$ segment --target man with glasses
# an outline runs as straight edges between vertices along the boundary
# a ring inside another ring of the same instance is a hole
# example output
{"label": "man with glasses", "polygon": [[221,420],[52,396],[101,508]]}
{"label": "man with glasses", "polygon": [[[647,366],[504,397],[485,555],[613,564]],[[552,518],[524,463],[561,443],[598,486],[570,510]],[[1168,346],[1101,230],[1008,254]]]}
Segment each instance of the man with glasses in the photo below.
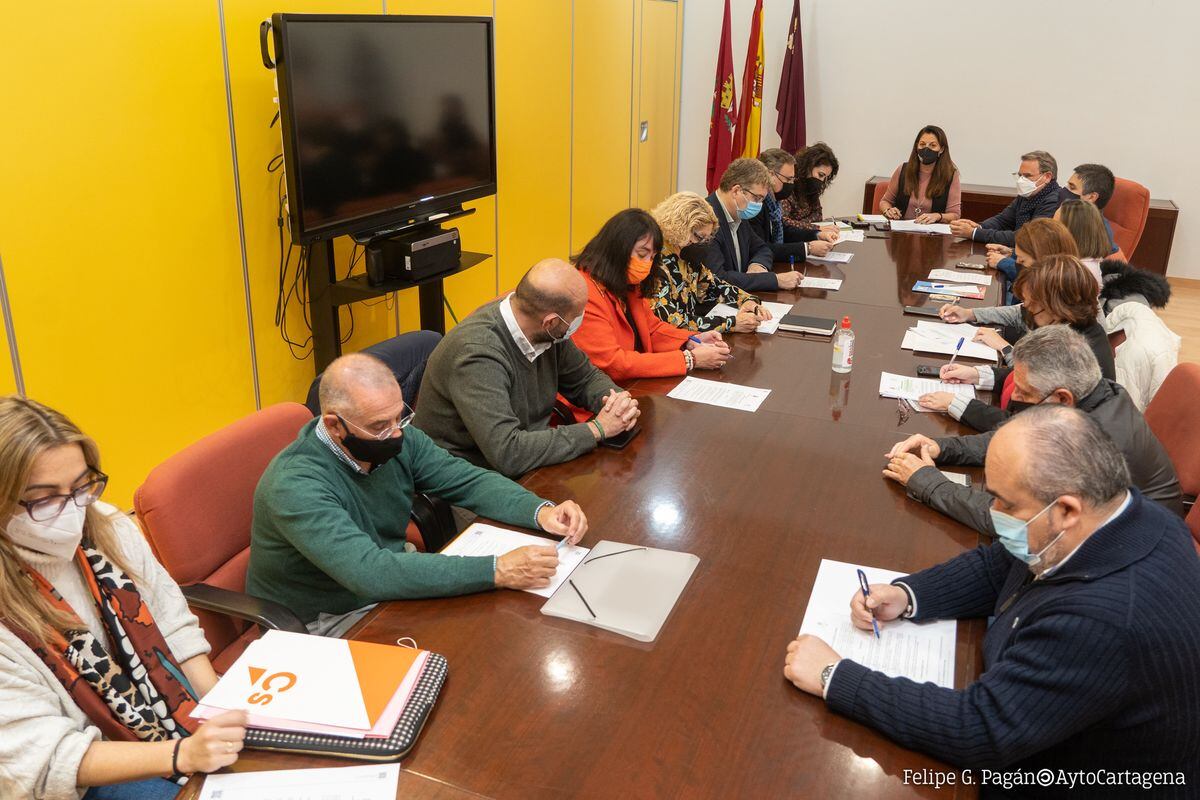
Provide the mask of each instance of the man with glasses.
{"label": "man with glasses", "polygon": [[772,271],[775,256],[769,244],[761,238],[752,225],[742,224],[760,215],[773,178],[765,165],[757,159],[741,158],[732,162],[723,175],[717,190],[707,198],[718,219],[718,230],[705,255],[704,263],[716,276],[749,292],[785,290],[796,289],[802,275],[794,270],[777,274]]}
{"label": "man with glasses", "polygon": [[780,148],[772,148],[761,152],[758,158],[768,169],[770,176],[770,186],[763,203],[763,210],[748,221],[748,225],[770,247],[775,261],[803,261],[810,255],[820,258],[828,254],[833,242],[837,240],[839,233],[834,226],[818,228],[804,228],[785,223],[780,202],[791,196],[795,188],[796,172],[796,158],[790,153]]}
{"label": "man with glasses", "polygon": [[[533,469],[567,461],[593,451],[603,439],[617,437],[637,424],[639,405],[570,341],[583,317],[588,288],[581,273],[562,259],[546,259],[534,265],[506,297],[482,306],[449,332],[435,348],[426,367],[416,425],[435,442],[456,456],[515,478]],[[549,427],[560,395],[573,405],[597,414],[587,422]]]}
{"label": "man with glasses", "polygon": [[1018,196],[999,213],[979,223],[966,219],[958,219],[949,224],[954,235],[996,246],[995,251],[1004,255],[1010,254],[1015,241],[1016,231],[1029,221],[1041,217],[1053,217],[1061,202],[1060,185],[1056,183],[1057,163],[1053,156],[1045,151],[1032,151],[1021,156],[1018,172],[1013,173]]}
{"label": "man with glasses", "polygon": [[547,586],[558,565],[555,545],[523,547],[498,557],[454,557],[415,552],[405,538],[414,492],[428,493],[507,524],[538,528],[576,542],[586,533],[587,521],[580,507],[571,500],[557,505],[532,494],[510,480],[450,455],[409,423],[413,416],[389,367],[371,355],[353,354],[336,359],[323,373],[319,394],[321,416],[304,426],[296,440],[272,459],[255,492],[247,592],[280,603],[294,611],[315,634],[338,636],[376,603],[384,600],[457,595],[499,588],[523,589]]}

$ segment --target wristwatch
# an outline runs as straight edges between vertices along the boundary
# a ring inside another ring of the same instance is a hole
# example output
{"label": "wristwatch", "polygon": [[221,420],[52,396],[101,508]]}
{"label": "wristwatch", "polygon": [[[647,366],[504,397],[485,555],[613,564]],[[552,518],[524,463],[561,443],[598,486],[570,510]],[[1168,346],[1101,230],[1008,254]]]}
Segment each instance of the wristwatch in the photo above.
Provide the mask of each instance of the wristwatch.
{"label": "wristwatch", "polygon": [[1005,346],[1001,351],[1001,355],[1007,364],[1013,351],[1013,345],[1010,344]]}
{"label": "wristwatch", "polygon": [[829,681],[838,662],[834,662],[825,666],[822,670],[820,676],[820,680],[822,692],[825,692]]}

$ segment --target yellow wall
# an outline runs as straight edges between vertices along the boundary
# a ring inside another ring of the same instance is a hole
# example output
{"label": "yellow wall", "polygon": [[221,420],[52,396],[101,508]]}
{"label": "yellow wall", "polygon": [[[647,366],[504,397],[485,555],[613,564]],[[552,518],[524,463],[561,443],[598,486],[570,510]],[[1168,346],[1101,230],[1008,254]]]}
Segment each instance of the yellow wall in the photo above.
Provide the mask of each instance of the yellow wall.
{"label": "yellow wall", "polygon": [[[133,490],[155,464],[189,443],[255,409],[255,377],[262,405],[303,398],[313,374],[313,359],[292,357],[273,321],[278,284],[277,175],[267,175],[266,162],[280,150],[279,129],[267,127],[275,111],[273,74],[261,66],[257,25],[280,7],[266,0],[215,0],[172,3],[126,0],[103,4],[71,0],[55,14],[70,23],[46,26],[43,11],[30,2],[6,7],[0,105],[7,113],[0,137],[0,252],[27,394],[62,409],[99,441],[112,481],[107,499],[129,508]],[[459,318],[511,286],[535,260],[576,251],[610,214],[625,206],[643,179],[632,175],[630,130],[639,97],[649,97],[634,45],[647,0],[292,0],[289,12],[461,14],[495,16],[499,194],[470,204],[477,213],[457,221],[466,249],[496,256],[446,282],[447,298]],[[416,289],[375,305],[356,304],[350,351],[419,325]],[[16,380],[4,328],[0,324],[0,393],[16,390]],[[292,333],[307,337],[297,303],[289,309]],[[344,274],[350,249],[342,240],[335,247],[339,274]],[[654,108],[672,92],[654,89]],[[228,48],[228,93],[221,34]],[[666,37],[667,23],[656,23],[654,35]]]}

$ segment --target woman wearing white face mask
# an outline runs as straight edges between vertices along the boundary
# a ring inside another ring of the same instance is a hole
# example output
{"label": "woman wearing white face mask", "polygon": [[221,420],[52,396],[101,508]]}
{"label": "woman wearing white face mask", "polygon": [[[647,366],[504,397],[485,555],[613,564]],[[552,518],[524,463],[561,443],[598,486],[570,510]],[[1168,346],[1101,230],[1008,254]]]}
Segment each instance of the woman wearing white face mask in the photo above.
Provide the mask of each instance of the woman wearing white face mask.
{"label": "woman wearing white face mask", "polygon": [[95,800],[151,800],[174,797],[187,773],[212,771],[236,761],[244,739],[244,712],[230,712],[201,725],[188,716],[198,700],[218,679],[206,655],[210,648],[176,585],[153,556],[135,523],[116,509],[98,501],[106,485],[96,445],[62,414],[34,401],[14,396],[0,399],[0,519],[5,519],[0,548],[0,795]]}
{"label": "woman wearing white face mask", "polygon": [[961,216],[960,174],[950,155],[947,135],[939,126],[927,125],[919,131],[908,160],[897,168],[891,177],[887,191],[880,201],[880,213],[892,220],[914,220],[922,224],[950,223]]}

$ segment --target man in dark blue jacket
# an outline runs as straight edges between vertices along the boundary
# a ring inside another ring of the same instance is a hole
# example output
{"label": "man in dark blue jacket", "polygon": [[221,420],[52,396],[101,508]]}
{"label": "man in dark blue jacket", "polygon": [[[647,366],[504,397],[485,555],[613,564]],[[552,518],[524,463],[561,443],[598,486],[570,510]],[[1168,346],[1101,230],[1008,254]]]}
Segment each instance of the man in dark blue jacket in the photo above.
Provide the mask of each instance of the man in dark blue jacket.
{"label": "man in dark blue jacket", "polygon": [[1052,217],[1061,202],[1060,185],[1056,182],[1057,164],[1053,156],[1044,151],[1032,151],[1022,156],[1016,179],[1018,196],[998,214],[980,223],[965,219],[956,220],[950,223],[952,233],[975,241],[1004,245],[1010,248],[1014,245],[1016,231],[1029,221],[1039,217]]}
{"label": "man in dark blue jacket", "polygon": [[[908,624],[899,620],[993,618],[983,642],[984,672],[962,691],[890,677],[839,656],[819,638],[803,635],[789,645],[785,676],[805,691],[824,697],[829,708],[877,729],[899,743],[972,770],[984,796],[996,796],[1001,779],[1018,788],[1019,796],[1064,796],[1072,773],[1083,773],[1077,796],[1198,797],[1200,790],[1200,560],[1184,522],[1129,487],[1129,473],[1119,450],[1087,414],[1058,405],[1025,410],[999,429],[989,449],[986,474],[999,541],[889,584],[872,585],[868,602],[857,592],[849,605],[851,622],[868,631],[873,617],[882,624],[881,647],[887,647],[889,628]],[[1130,782],[1149,773],[1162,773],[1151,791]],[[1051,782],[1028,784],[1041,770],[1050,770]]]}
{"label": "man in dark blue jacket", "polygon": [[771,177],[767,168],[758,159],[742,158],[732,162],[723,175],[717,190],[707,198],[718,220],[718,229],[701,257],[704,264],[718,277],[751,293],[795,289],[802,277],[794,270],[782,273],[772,273],[774,258],[772,249],[747,222],[761,213],[766,196],[770,189]]}

